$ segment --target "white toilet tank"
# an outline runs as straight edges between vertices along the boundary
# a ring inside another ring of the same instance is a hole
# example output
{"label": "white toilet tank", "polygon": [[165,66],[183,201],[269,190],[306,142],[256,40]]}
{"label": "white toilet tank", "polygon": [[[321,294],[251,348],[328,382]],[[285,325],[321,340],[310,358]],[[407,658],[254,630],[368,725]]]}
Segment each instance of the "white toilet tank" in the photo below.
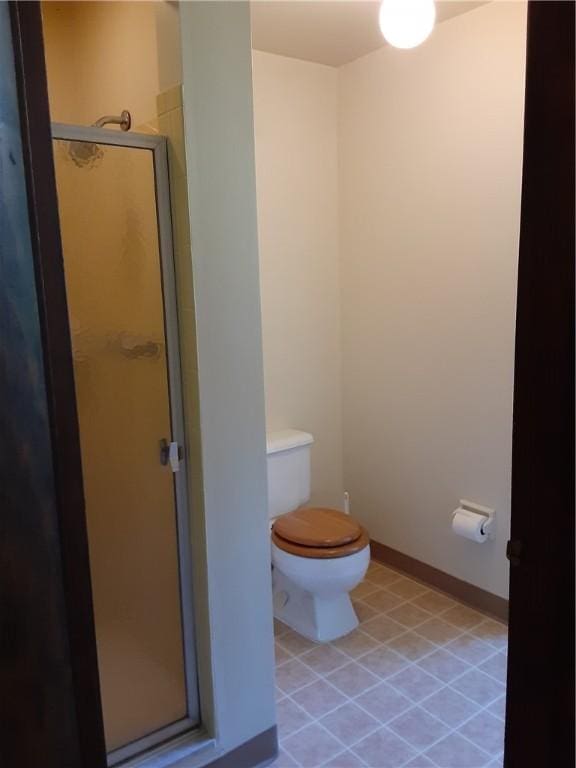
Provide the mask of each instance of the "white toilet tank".
{"label": "white toilet tank", "polygon": [[308,433],[296,430],[284,430],[267,433],[268,508],[270,518],[275,518],[281,515],[294,510],[308,501],[311,493],[311,448],[313,441],[313,436]]}

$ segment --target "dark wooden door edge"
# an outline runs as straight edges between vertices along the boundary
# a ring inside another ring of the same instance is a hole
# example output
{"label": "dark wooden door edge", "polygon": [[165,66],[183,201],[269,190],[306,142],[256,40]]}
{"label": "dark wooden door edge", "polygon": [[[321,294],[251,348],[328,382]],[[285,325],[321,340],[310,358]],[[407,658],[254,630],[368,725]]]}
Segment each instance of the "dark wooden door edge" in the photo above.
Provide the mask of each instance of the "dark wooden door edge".
{"label": "dark wooden door edge", "polygon": [[252,768],[269,764],[278,756],[278,747],[277,728],[274,726],[241,745],[225,755],[218,758],[209,764],[206,768]]}
{"label": "dark wooden door edge", "polygon": [[74,686],[76,713],[83,768],[102,768],[106,763],[98,674],[80,451],[73,369],[52,151],[51,130],[44,53],[40,4],[36,2],[11,2],[10,8],[20,111],[21,129],[28,193],[29,213],[42,339],[59,523],[67,623]]}
{"label": "dark wooden door edge", "polygon": [[374,560],[391,567],[423,583],[441,591],[463,603],[493,618],[506,623],[508,619],[508,600],[480,588],[468,582],[462,580],[410,556],[389,547],[375,540],[371,540],[371,554]]}
{"label": "dark wooden door edge", "polygon": [[574,189],[575,105],[574,53],[575,3],[549,1],[528,3],[524,152],[518,281],[513,432],[509,648],[505,751],[505,765],[509,768],[573,766],[575,762],[574,739],[574,280]]}

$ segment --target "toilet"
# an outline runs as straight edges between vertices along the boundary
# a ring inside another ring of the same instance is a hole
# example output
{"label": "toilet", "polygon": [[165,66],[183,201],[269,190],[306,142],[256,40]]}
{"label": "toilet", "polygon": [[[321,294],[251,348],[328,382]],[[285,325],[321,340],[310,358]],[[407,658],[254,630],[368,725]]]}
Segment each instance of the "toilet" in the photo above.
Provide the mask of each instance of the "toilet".
{"label": "toilet", "polygon": [[314,436],[294,429],[267,434],[269,515],[271,520],[271,546],[274,611],[275,617],[303,636],[317,642],[327,642],[346,635],[359,625],[349,594],[363,579],[370,563],[369,535],[354,518],[338,510],[324,507],[306,507],[311,491],[311,449]]}

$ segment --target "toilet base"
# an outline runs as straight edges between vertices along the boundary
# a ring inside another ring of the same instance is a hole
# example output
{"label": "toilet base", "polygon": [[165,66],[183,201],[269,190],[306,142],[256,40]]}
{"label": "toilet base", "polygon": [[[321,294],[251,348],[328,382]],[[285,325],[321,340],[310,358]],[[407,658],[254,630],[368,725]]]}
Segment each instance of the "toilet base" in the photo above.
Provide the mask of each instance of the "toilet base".
{"label": "toilet base", "polygon": [[359,622],[347,592],[330,596],[318,596],[304,590],[293,582],[276,567],[273,571],[273,584],[274,616],[299,634],[315,642],[322,643],[328,642],[348,634],[358,626]]}

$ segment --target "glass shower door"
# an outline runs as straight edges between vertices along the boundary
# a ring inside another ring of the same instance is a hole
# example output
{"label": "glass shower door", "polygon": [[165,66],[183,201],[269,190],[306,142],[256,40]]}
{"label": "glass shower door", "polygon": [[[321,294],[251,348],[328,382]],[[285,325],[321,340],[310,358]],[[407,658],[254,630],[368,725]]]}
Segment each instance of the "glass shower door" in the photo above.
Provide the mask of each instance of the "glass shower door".
{"label": "glass shower door", "polygon": [[81,132],[85,139],[62,137],[66,127],[54,127],[54,153],[79,420],[101,690],[106,741],[111,764],[192,726],[198,721],[192,629],[185,476],[176,318],[169,218],[161,215],[169,210],[165,143],[159,138],[68,127],[73,136]]}

